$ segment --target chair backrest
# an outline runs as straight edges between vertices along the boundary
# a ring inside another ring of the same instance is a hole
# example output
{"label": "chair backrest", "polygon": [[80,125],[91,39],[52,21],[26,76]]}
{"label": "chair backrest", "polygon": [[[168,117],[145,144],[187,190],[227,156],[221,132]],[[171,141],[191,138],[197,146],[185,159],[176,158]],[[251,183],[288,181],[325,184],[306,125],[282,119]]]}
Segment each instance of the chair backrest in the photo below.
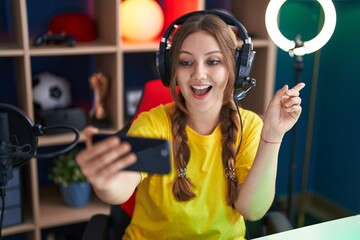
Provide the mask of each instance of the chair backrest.
{"label": "chair backrest", "polygon": [[[145,83],[143,90],[142,96],[138,107],[136,112],[131,121],[132,122],[138,117],[140,113],[151,110],[153,108],[161,104],[165,104],[169,103],[173,101],[169,88],[163,85],[161,79],[155,79],[149,81]],[[131,217],[133,213],[136,191],[129,200],[121,205],[122,209]]]}
{"label": "chair backrest", "polygon": [[132,117],[132,121],[136,119],[141,112],[147,111],[161,104],[165,104],[173,101],[169,88],[163,85],[161,80],[159,79],[154,79],[156,80],[151,80],[145,83],[141,100],[136,112],[133,118]]}
{"label": "chair backrest", "polygon": [[130,127],[132,122],[137,118],[140,113],[151,110],[153,108],[160,105],[161,104],[165,104],[169,103],[173,101],[169,88],[163,85],[161,80],[159,79],[155,79],[153,80],[149,80],[149,81],[145,83],[140,101],[139,106],[138,104],[136,112],[132,118],[123,129],[120,130],[119,133],[125,135]]}

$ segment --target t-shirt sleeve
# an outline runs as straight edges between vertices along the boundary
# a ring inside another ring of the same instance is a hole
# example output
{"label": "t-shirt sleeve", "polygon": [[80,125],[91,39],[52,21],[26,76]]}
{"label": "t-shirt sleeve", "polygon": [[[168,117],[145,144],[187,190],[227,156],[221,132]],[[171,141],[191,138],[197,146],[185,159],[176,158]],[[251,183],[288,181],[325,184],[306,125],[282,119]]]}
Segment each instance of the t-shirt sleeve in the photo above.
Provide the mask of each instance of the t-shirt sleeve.
{"label": "t-shirt sleeve", "polygon": [[259,143],[260,139],[261,129],[262,131],[263,122],[261,118],[255,113],[251,111],[247,110],[241,109],[240,113],[242,118],[243,126],[243,131],[241,138],[242,136],[241,145],[239,151],[236,158],[235,168],[238,184],[242,184],[247,176],[249,172],[255,158]]}

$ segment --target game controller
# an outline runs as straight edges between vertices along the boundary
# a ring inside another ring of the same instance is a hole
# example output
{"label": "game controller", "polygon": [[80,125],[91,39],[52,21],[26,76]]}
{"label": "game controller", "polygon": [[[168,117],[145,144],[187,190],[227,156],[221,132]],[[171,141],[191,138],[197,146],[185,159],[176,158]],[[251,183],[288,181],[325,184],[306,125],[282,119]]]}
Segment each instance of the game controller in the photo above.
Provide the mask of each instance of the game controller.
{"label": "game controller", "polygon": [[68,44],[68,46],[72,47],[76,45],[77,41],[76,41],[75,37],[69,34],[56,34],[47,33],[37,36],[33,41],[33,45],[36,46],[40,46],[44,44],[53,43],[58,43],[67,42]]}

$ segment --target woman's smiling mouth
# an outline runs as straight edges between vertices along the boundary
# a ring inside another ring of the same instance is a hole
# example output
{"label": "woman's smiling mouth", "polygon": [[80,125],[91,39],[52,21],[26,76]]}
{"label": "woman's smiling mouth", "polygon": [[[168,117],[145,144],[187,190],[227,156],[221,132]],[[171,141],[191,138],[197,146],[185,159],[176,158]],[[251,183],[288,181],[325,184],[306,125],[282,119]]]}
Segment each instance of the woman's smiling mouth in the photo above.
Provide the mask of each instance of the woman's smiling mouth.
{"label": "woman's smiling mouth", "polygon": [[191,89],[193,93],[197,96],[204,96],[206,94],[211,90],[212,86],[210,85],[195,85],[191,86]]}

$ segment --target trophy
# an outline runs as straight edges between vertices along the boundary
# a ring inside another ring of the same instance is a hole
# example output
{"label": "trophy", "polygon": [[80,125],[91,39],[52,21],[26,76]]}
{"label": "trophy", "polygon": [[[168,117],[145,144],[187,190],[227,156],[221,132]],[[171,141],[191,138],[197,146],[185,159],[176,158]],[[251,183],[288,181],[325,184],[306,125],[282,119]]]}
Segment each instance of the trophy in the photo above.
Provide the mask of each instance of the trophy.
{"label": "trophy", "polygon": [[89,83],[94,93],[94,100],[92,108],[90,111],[90,115],[91,123],[97,126],[101,126],[105,127],[107,120],[107,112],[105,104],[105,102],[109,87],[109,80],[105,77],[103,73],[99,72],[95,72],[97,73],[92,74],[89,79]]}

